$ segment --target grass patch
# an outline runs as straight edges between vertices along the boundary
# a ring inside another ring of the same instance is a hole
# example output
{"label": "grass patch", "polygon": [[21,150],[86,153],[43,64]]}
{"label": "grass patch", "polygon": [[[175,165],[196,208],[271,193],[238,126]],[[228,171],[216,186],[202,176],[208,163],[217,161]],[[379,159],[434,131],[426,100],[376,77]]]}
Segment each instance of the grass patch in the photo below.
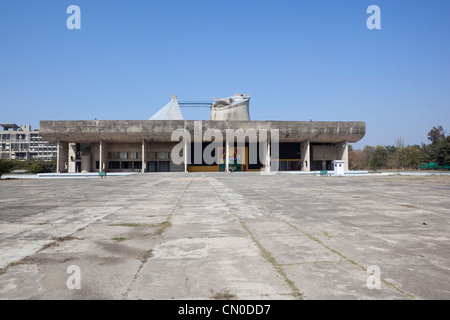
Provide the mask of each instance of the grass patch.
{"label": "grass patch", "polygon": [[109,226],[113,226],[132,227],[154,227],[159,228],[155,231],[158,235],[162,235],[166,230],[166,229],[172,225],[173,224],[169,221],[172,215],[172,213],[171,213],[166,220],[162,222],[157,224],[151,223],[152,224],[138,223],[123,223],[109,224]]}
{"label": "grass patch", "polygon": [[327,237],[329,239],[333,238],[332,237],[331,234],[327,233],[329,232],[323,231],[322,230],[323,235]]}
{"label": "grass patch", "polygon": [[[293,228],[299,231],[306,236],[320,244],[332,252],[336,254],[348,262],[358,267],[364,271],[367,272],[367,268],[363,266],[355,261],[345,256],[337,250],[333,249],[325,244],[319,239],[310,234],[307,233],[298,227],[282,219],[281,220],[286,223]],[[382,282],[386,285],[390,286],[390,287],[412,299],[416,298],[413,294],[405,292],[393,283],[383,278],[381,278],[381,282]]]}
{"label": "grass patch", "polygon": [[118,242],[120,242],[128,240],[128,238],[124,237],[115,237],[111,239],[114,240]]}
{"label": "grass patch", "polygon": [[170,215],[167,220],[166,220],[160,224],[160,228],[157,229],[156,232],[158,235],[162,235],[166,230],[168,227],[172,226],[172,224],[169,219],[171,215]]}
{"label": "grass patch", "polygon": [[7,266],[3,267],[5,268],[0,268],[0,276],[1,276],[6,273],[9,268],[14,266],[22,264],[22,263],[24,259],[16,262],[9,263]]}
{"label": "grass patch", "polygon": [[292,263],[288,263],[280,264],[283,266],[290,266],[303,265],[320,264],[329,264],[339,262],[343,260],[338,260],[340,261],[320,261],[302,262]]}
{"label": "grass patch", "polygon": [[116,224],[111,224],[108,226],[115,226],[132,227],[137,227],[142,226],[146,227],[155,226],[151,224],[135,223],[118,223]]}
{"label": "grass patch", "polygon": [[218,292],[214,292],[211,288],[210,290],[211,294],[210,299],[217,300],[232,300],[236,298],[236,295],[230,292],[232,290],[228,289],[223,289]]}
{"label": "grass patch", "polygon": [[302,293],[300,291],[296,286],[294,282],[288,278],[286,274],[282,268],[280,264],[278,264],[274,257],[273,257],[269,251],[267,251],[253,235],[245,224],[244,222],[240,221],[240,222],[242,226],[249,234],[256,245],[257,245],[261,252],[263,257],[267,260],[282,277],[291,289],[292,291],[292,295],[298,299],[302,299],[303,297]]}

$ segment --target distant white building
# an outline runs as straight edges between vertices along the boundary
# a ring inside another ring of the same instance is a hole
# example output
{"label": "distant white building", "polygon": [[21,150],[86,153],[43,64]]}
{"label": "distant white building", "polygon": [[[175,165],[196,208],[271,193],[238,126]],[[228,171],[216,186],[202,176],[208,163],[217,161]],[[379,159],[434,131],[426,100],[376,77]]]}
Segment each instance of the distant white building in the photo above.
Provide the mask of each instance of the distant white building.
{"label": "distant white building", "polygon": [[7,124],[0,124],[3,129],[0,133],[0,157],[4,159],[8,159],[29,160],[33,159],[50,160],[57,155],[57,144],[45,141],[41,136],[39,130],[31,130],[31,125],[25,125],[19,126],[16,124],[11,123]]}

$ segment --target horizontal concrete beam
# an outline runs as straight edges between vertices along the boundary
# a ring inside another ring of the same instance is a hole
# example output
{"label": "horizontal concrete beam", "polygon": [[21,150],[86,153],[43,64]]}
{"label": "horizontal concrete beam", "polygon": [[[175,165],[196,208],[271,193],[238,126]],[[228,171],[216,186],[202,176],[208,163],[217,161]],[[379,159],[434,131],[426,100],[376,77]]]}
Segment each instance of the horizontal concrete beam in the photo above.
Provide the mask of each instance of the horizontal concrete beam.
{"label": "horizontal concrete beam", "polygon": [[[194,136],[194,121],[190,120],[87,120],[83,121],[40,121],[40,133],[47,142],[55,142],[59,140],[63,142],[97,142],[101,140],[108,142],[140,142],[144,139],[150,142],[165,142],[170,141],[172,132],[177,129],[186,129]],[[291,121],[202,121],[202,129],[204,133],[208,129],[218,129],[225,135],[226,129],[241,129],[245,131],[249,129],[257,130],[262,129],[278,129],[280,142],[297,142],[310,140],[310,142],[326,142],[335,143],[345,141],[352,143],[359,141],[364,137],[366,128],[365,122],[353,122]]]}

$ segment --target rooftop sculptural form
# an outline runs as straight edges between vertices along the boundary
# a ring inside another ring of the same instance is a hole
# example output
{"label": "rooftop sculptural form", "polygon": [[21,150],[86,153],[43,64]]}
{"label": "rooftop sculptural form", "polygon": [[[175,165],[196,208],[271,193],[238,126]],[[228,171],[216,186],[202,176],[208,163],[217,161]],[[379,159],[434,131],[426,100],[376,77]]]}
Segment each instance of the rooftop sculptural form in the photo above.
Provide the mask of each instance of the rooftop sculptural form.
{"label": "rooftop sculptural form", "polygon": [[211,115],[210,120],[224,120],[235,121],[233,120],[250,121],[249,110],[250,95],[235,94],[234,96],[227,98],[223,98],[221,99],[217,98],[213,98],[214,102],[211,107]]}

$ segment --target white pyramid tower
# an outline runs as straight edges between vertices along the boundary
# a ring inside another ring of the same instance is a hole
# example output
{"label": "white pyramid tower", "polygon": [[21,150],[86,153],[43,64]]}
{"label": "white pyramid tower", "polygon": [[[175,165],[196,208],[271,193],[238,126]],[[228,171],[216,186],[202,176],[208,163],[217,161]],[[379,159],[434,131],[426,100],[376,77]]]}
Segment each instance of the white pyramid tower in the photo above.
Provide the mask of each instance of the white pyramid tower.
{"label": "white pyramid tower", "polygon": [[177,96],[173,95],[170,102],[152,116],[149,120],[184,120],[177,100]]}

